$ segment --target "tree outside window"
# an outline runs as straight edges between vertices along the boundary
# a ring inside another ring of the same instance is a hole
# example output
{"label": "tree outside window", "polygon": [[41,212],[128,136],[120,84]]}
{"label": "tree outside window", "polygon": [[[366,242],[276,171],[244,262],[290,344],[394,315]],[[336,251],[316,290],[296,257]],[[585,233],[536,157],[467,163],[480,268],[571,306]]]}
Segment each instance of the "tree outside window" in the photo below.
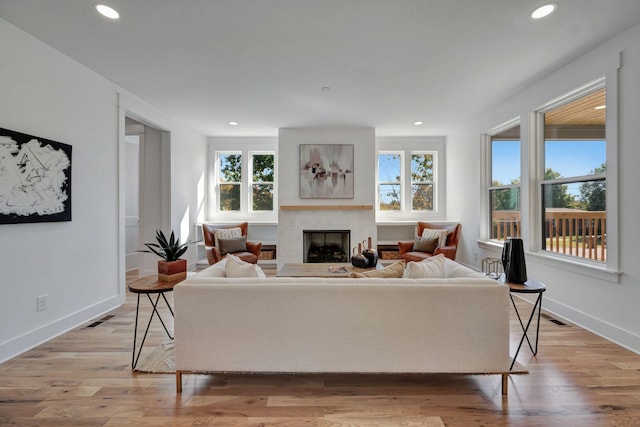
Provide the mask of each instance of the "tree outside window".
{"label": "tree outside window", "polygon": [[417,153],[413,152],[411,156],[411,189],[412,211],[428,211],[433,210],[434,196],[434,174],[435,158],[436,154],[432,152]]}
{"label": "tree outside window", "polygon": [[274,169],[275,154],[251,154],[252,161],[251,204],[253,211],[272,211],[274,202],[274,189],[275,167]]}

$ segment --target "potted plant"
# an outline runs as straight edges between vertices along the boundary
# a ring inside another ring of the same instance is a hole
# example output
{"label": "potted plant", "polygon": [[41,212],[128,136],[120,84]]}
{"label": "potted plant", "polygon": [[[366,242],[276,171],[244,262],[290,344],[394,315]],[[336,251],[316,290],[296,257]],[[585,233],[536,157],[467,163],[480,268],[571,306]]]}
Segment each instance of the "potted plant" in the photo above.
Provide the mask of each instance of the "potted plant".
{"label": "potted plant", "polygon": [[187,277],[187,260],[179,258],[187,251],[190,242],[180,243],[179,239],[176,239],[173,230],[168,240],[161,230],[156,230],[156,239],[157,243],[144,243],[149,250],[144,250],[141,252],[148,252],[156,254],[162,259],[158,261],[158,276],[159,280],[166,281],[181,280]]}

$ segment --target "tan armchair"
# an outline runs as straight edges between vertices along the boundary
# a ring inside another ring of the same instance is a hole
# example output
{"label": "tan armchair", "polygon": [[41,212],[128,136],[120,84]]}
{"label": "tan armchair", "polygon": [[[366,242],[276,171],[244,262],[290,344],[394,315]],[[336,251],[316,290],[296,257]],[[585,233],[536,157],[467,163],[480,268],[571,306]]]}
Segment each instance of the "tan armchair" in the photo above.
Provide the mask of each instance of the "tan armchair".
{"label": "tan armchair", "polygon": [[455,260],[458,242],[461,230],[461,224],[434,224],[423,222],[418,222],[417,236],[422,236],[423,232],[425,228],[434,229],[447,229],[448,233],[445,246],[435,248],[433,252],[414,251],[414,241],[399,241],[398,246],[401,257],[407,262],[414,261],[421,261],[429,257],[443,253],[445,257]]}
{"label": "tan armchair", "polygon": [[[230,253],[249,263],[257,264],[261,250],[262,242],[245,242],[245,247],[237,250],[226,252],[224,247],[217,247],[215,235],[216,230],[225,229],[240,228],[241,234],[246,240],[248,228],[248,222],[233,224],[202,224],[203,237],[208,261],[210,265],[218,262],[226,256],[226,253]],[[231,247],[230,249],[235,249]]]}

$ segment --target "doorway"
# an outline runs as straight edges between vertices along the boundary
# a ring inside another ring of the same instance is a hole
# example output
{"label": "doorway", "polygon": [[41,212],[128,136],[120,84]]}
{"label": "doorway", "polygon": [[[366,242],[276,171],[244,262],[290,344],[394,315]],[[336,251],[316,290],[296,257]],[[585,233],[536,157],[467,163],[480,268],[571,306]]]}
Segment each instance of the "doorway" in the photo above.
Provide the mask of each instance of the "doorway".
{"label": "doorway", "polygon": [[157,255],[138,252],[144,248],[144,243],[155,241],[155,233],[157,229],[166,230],[170,228],[170,133],[133,118],[125,116],[124,176],[125,188],[124,206],[125,242],[125,271],[132,274],[136,269],[139,275],[154,274],[157,270]]}

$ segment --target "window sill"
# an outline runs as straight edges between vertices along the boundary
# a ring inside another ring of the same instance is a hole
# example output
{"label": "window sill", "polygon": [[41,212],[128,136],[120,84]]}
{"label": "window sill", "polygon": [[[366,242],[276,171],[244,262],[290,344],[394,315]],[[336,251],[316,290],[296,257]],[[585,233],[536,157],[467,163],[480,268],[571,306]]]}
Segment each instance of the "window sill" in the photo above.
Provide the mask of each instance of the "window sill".
{"label": "window sill", "polygon": [[[621,272],[615,270],[607,269],[606,266],[571,258],[564,256],[553,255],[542,252],[537,253],[533,252],[526,252],[526,256],[532,258],[535,262],[555,268],[560,269],[585,276],[607,281],[613,283],[619,283]],[[497,252],[500,256],[503,245],[499,243],[490,241],[477,240],[478,247],[484,250]]]}

